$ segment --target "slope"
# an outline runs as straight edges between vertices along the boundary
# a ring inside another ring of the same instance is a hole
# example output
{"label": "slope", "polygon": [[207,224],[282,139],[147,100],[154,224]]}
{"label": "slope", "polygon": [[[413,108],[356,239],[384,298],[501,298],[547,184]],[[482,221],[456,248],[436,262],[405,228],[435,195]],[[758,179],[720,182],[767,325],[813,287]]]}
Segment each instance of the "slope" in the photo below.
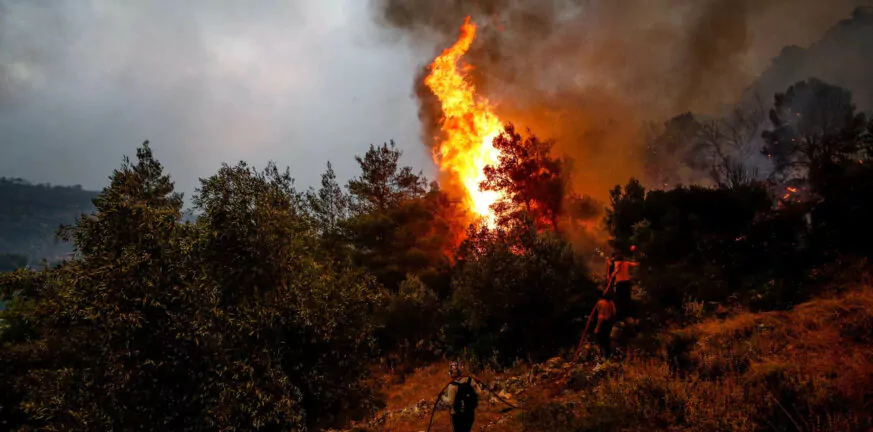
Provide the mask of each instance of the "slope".
{"label": "slope", "polygon": [[[571,371],[566,389],[554,385],[566,366],[559,357],[546,363],[483,376],[497,393],[525,407],[524,411],[503,412],[499,402],[484,403],[474,430],[509,431],[751,431],[763,430],[854,431],[868,430],[873,424],[873,289],[868,285],[849,288],[841,294],[810,301],[785,312],[741,313],[722,319],[716,318],[661,334],[662,348],[657,355],[629,354],[625,360],[594,368],[591,358]],[[388,404],[370,423],[351,430],[425,431],[433,397],[446,379],[444,363],[418,369],[404,381],[386,384],[380,388]],[[446,412],[438,410],[432,431],[449,430]]]}

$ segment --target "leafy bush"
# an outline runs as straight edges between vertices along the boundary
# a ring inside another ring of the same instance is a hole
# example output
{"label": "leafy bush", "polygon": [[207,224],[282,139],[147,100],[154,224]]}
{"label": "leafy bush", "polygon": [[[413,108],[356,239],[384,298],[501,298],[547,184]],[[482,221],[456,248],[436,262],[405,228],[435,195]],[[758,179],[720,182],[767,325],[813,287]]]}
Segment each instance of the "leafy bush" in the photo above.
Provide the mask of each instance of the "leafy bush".
{"label": "leafy bush", "polygon": [[538,232],[531,221],[506,228],[490,229],[486,227],[470,229],[466,240],[462,243],[452,285],[453,293],[450,305],[455,321],[450,323],[456,339],[455,346],[466,346],[483,359],[494,357],[503,364],[529,356],[536,360],[553,355],[559,349],[575,343],[596,293],[593,283],[588,279],[583,261],[568,243],[553,232]]}
{"label": "leafy bush", "polygon": [[313,260],[316,242],[300,213],[289,176],[270,166],[261,173],[243,165],[222,168],[217,175],[203,181],[195,202],[203,216],[195,223],[181,223],[181,198],[146,145],[137,152],[138,164],[124,163],[95,202],[97,213],[82,218],[64,233],[72,240],[78,257],[57,269],[5,274],[2,280],[3,292],[15,291],[25,302],[14,304],[3,316],[24,328],[17,332],[4,331],[0,363],[0,384],[5,392],[0,417],[10,428],[24,430],[180,430],[286,430],[342,422],[338,415],[366,405],[369,395],[361,383],[373,346],[372,308],[381,300],[372,279],[353,270]]}
{"label": "leafy bush", "polygon": [[[732,294],[749,289],[760,281],[750,277],[749,268],[768,265],[756,253],[755,244],[749,241],[756,219],[769,209],[771,200],[766,190],[757,185],[731,188],[680,187],[667,191],[652,191],[648,193],[633,179],[624,189],[616,188],[612,193],[612,206],[607,217],[607,222],[615,237],[614,243],[617,248],[627,250],[630,244],[638,244],[638,257],[642,264],[637,273],[641,285],[645,287],[652,301],[662,308],[681,306],[686,297],[701,301],[724,301]],[[796,239],[792,237],[782,240],[791,243]]]}
{"label": "leafy bush", "polygon": [[399,292],[389,294],[383,307],[378,314],[381,322],[380,328],[376,335],[383,353],[392,355],[403,364],[408,365],[436,359],[440,348],[440,332],[443,320],[442,311],[442,303],[435,293],[416,276],[410,275],[400,285]]}

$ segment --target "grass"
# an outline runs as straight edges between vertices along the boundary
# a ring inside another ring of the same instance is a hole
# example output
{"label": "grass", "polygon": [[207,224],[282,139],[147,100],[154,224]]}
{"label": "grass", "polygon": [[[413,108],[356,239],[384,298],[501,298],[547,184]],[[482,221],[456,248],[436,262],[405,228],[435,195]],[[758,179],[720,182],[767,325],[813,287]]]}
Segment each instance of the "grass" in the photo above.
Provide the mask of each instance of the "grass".
{"label": "grass", "polygon": [[[661,334],[662,348],[659,355],[631,355],[603,376],[589,373],[570,391],[555,396],[544,383],[531,388],[524,394],[525,411],[501,414],[499,408],[483,404],[475,430],[584,432],[605,431],[797,431],[824,432],[869,431],[873,423],[873,287],[862,286],[832,297],[816,299],[784,312],[740,313],[725,319],[712,319]],[[437,363],[417,370],[407,377],[388,384],[382,389],[387,411],[396,411],[427,399],[429,403],[447,381],[447,363]],[[369,430],[406,432],[426,430],[428,418],[402,415]],[[438,414],[433,431],[450,430],[445,412]],[[509,375],[518,375],[524,368],[500,373],[481,374],[486,381]]]}

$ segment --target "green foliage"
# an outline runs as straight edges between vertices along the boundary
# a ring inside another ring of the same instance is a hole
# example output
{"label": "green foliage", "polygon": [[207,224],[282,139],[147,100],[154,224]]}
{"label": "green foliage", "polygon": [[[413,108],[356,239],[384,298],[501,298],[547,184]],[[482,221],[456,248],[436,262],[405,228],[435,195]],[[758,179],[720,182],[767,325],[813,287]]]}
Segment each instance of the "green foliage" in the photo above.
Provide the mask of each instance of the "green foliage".
{"label": "green foliage", "polygon": [[343,228],[349,217],[350,198],[336,181],[336,176],[329,161],[326,170],[322,175],[320,189],[316,191],[310,189],[306,194],[306,209],[318,234],[327,258],[334,260],[341,260],[348,255]]}
{"label": "green foliage", "polygon": [[525,138],[516,132],[513,124],[508,124],[503,133],[494,139],[493,146],[499,153],[499,164],[495,166],[485,166],[484,173],[486,178],[480,186],[483,191],[502,191],[500,199],[492,205],[500,223],[505,224],[520,218],[525,214],[532,216],[538,224],[548,226],[554,230],[558,230],[558,221],[563,213],[563,204],[569,189],[568,184],[569,162],[563,159],[553,158],[550,154],[554,141],[542,141],[532,134]]}
{"label": "green foliage", "polygon": [[[732,294],[750,286],[754,281],[751,270],[760,266],[758,251],[748,239],[753,236],[756,217],[770,209],[771,200],[766,190],[759,186],[711,189],[698,187],[680,187],[667,191],[652,191],[647,193],[634,179],[623,190],[617,187],[612,194],[612,208],[608,210],[607,222],[614,236],[614,246],[620,250],[627,250],[631,244],[637,244],[641,264],[637,276],[654,301],[662,307],[679,306],[687,295],[697,300],[722,301]],[[792,237],[782,241],[792,242],[796,239]]]}
{"label": "green foliage", "polygon": [[[332,416],[359,403],[366,394],[360,384],[372,347],[372,314],[379,295],[372,280],[356,272],[314,259],[317,242],[301,210],[302,197],[294,191],[289,172],[279,172],[273,164],[260,173],[241,163],[235,167],[224,166],[217,175],[203,181],[195,203],[203,215],[197,225],[198,237],[193,246],[203,271],[196,284],[206,287],[211,305],[223,312],[215,317],[215,333],[225,335],[220,346],[224,364],[245,365],[243,370],[226,370],[227,380],[246,370],[257,372],[265,390],[272,389],[272,399],[250,401],[252,412],[239,412],[245,405],[234,398],[226,399],[228,411],[243,419],[230,417],[226,424],[246,424],[271,418],[278,424],[293,424],[306,412],[308,424],[318,424],[332,420]],[[267,402],[273,403],[273,411],[266,414],[254,408]]]}
{"label": "green foliage", "polygon": [[[696,187],[646,192],[635,179],[611,192],[611,208],[607,210],[606,222],[613,236],[613,246],[626,252],[631,244],[639,246],[637,257],[643,263],[636,275],[657,306],[679,306],[684,299],[723,301],[736,294],[745,299],[756,298],[757,305],[780,308],[802,301],[815,289],[806,272],[812,267],[839,259],[841,255],[870,256],[873,250],[865,239],[870,237],[873,208],[862,198],[873,193],[873,168],[868,160],[873,122],[865,124],[863,115],[856,112],[849,91],[814,79],[791,86],[786,93],[777,94],[769,117],[773,129],[763,132],[764,150],[773,163],[773,181],[768,185],[754,181],[751,168],[734,164],[746,155],[752,132],[759,128],[758,110],[736,111],[726,118],[699,124],[691,115],[680,116],[668,123],[656,149],[686,154],[694,148],[707,150],[698,155],[708,155],[718,187],[709,189]],[[779,196],[778,202],[768,194]]]}
{"label": "green foliage", "polygon": [[870,163],[873,121],[865,123],[865,115],[856,111],[849,91],[814,79],[792,85],[787,92],[777,94],[770,117],[774,130],[763,133],[766,144],[764,151],[773,156],[777,173],[786,178],[801,177],[808,184],[813,208],[810,213],[811,247],[827,257],[839,253],[848,253],[871,257],[873,249],[865,240],[873,232],[868,221],[873,217],[873,207],[866,198],[873,192],[873,167]]}
{"label": "green foliage", "polygon": [[630,247],[631,239],[635,234],[634,228],[636,224],[644,221],[646,217],[645,212],[645,201],[646,193],[645,189],[638,180],[632,178],[623,190],[618,184],[610,193],[611,206],[606,211],[605,222],[613,236],[613,247],[622,250],[626,250]]}
{"label": "green foliage", "polygon": [[388,296],[384,308],[379,315],[382,322],[377,337],[384,351],[391,353],[406,361],[422,361],[433,360],[435,352],[438,348],[440,331],[444,320],[441,309],[443,304],[435,292],[426,285],[419,277],[411,275],[400,284],[399,291]]}
{"label": "green foliage", "polygon": [[[584,259],[568,240],[575,222],[600,216],[599,203],[570,191],[571,160],[551,157],[552,141],[518,135],[510,124],[494,144],[502,154],[498,165],[487,167],[482,189],[503,193],[495,208],[499,224],[494,228],[472,225],[461,235],[469,215],[437,185],[400,164],[401,153],[392,143],[373,147],[356,159],[361,171],[342,189],[329,163],[318,189],[299,194],[290,173],[270,164],[260,171],[242,162],[201,180],[193,202],[199,217],[187,220],[181,211],[183,200],[145,142],[133,164],[126,159],[93,201],[94,211],[59,231],[73,245],[73,259],[40,271],[17,269],[27,264],[26,257],[0,253],[0,299],[7,303],[0,315],[0,424],[13,430],[301,430],[336,426],[372,408],[373,394],[363,385],[377,354],[419,362],[446,353],[506,365],[520,359],[543,360],[575,344],[598,291],[585,270]],[[811,79],[778,96],[771,117],[774,129],[764,135],[779,178],[799,177],[814,191],[809,198],[775,204],[772,192],[742,164],[750,137],[760,126],[756,112],[736,112],[729,118],[704,122],[687,113],[669,121],[645,151],[651,166],[679,157],[688,166],[709,169],[718,188],[686,187],[648,191],[636,179],[611,191],[605,221],[618,251],[637,245],[637,278],[658,309],[727,301],[736,295],[781,308],[808,295],[806,269],[846,254],[869,256],[873,207],[863,198],[873,194],[873,120],[865,125],[844,90]],[[545,407],[530,418],[583,430],[622,427],[651,420],[669,423],[687,414],[683,404],[665,405],[676,384],[660,379],[634,381],[627,396],[605,401],[595,416],[577,417],[558,404]],[[15,215],[34,216],[23,197],[32,186],[2,179],[0,193],[13,197]],[[55,200],[70,210],[85,191],[40,187],[55,194],[70,193]],[[20,220],[8,217],[1,222],[34,236]],[[652,177],[678,180],[659,170]]]}
{"label": "green foliage", "polygon": [[356,160],[362,171],[361,175],[349,181],[348,188],[353,197],[353,207],[357,213],[361,213],[387,210],[398,206],[407,201],[420,197],[425,193],[427,181],[419,174],[413,173],[411,167],[400,167],[399,162],[402,152],[396,149],[393,141],[389,145],[384,143],[380,148],[371,145],[364,157],[356,156]]}
{"label": "green foliage", "polygon": [[530,357],[537,359],[553,355],[558,349],[574,344],[583,323],[577,319],[586,314],[596,295],[595,287],[587,277],[582,260],[567,242],[553,232],[537,232],[531,220],[506,229],[470,228],[467,239],[462,243],[452,283],[453,293],[451,304],[454,316],[460,319],[453,331],[474,353],[482,358],[496,357],[500,362],[508,363],[518,358]]}
{"label": "green foliage", "polygon": [[385,145],[378,147],[371,146],[365,156],[356,158],[363,173],[349,182],[348,187],[352,200],[352,216],[343,225],[349,239],[353,261],[376,277],[379,282],[394,292],[408,275],[417,275],[429,281],[439,278],[439,273],[447,266],[451,250],[457,242],[457,233],[461,226],[462,212],[457,202],[450,200],[434,182],[429,190],[425,189],[426,181],[424,177],[412,173],[411,168],[399,166],[400,151],[395,149],[392,142],[391,147]]}
{"label": "green foliage", "polygon": [[372,309],[380,300],[372,280],[356,272],[321,263],[312,257],[316,243],[307,220],[300,215],[298,194],[292,189],[290,177],[271,165],[261,173],[243,165],[222,168],[217,175],[203,181],[195,202],[203,215],[195,224],[181,224],[181,199],[146,144],[137,153],[137,164],[124,163],[113,175],[111,184],[95,201],[97,213],[80,219],[64,232],[74,243],[78,258],[54,269],[3,274],[3,292],[17,292],[17,299],[3,315],[17,331],[4,330],[0,355],[0,384],[6,390],[0,414],[9,427],[20,430],[250,430],[299,429],[337,422],[337,414],[365,404],[368,396],[360,384],[372,347]]}

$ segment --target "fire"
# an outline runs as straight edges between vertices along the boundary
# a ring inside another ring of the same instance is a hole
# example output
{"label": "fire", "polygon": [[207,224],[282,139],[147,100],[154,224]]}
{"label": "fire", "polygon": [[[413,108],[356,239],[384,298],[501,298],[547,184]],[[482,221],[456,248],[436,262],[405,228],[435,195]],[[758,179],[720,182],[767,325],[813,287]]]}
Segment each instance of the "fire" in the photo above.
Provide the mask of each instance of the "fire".
{"label": "fire", "polygon": [[499,153],[493,146],[491,141],[503,131],[503,124],[494,113],[490,102],[483,97],[477,96],[474,86],[467,80],[466,72],[471,66],[464,64],[458,65],[461,58],[469,49],[476,35],[476,25],[467,17],[461,29],[460,37],[453,46],[444,50],[430,65],[430,73],[425,79],[425,83],[437,97],[441,104],[444,116],[441,122],[441,129],[446,138],[435,147],[433,158],[442,171],[447,172],[459,181],[466,190],[466,204],[471,210],[484,218],[489,225],[493,223],[493,215],[490,206],[502,195],[498,192],[490,191],[480,191],[479,184],[485,180],[484,169],[487,165],[497,165]]}

